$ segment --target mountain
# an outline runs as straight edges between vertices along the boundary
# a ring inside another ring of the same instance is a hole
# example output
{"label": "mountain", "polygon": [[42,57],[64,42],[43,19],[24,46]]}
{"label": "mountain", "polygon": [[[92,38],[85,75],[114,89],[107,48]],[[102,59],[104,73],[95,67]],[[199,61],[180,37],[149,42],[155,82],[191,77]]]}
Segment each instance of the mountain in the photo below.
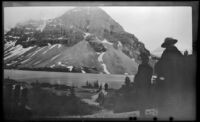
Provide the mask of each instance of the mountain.
{"label": "mountain", "polygon": [[145,47],[143,43],[139,41],[134,35],[127,32],[123,29],[123,27],[110,17],[106,12],[99,8],[95,7],[79,7],[70,10],[65,13],[59,17],[47,20],[30,20],[26,22],[19,23],[13,28],[8,31],[4,36],[4,68],[24,69],[37,70],[55,70],[71,72],[94,73],[117,74],[123,74],[125,73],[134,74],[137,72],[137,68],[140,61],[139,54],[142,52],[146,53],[150,55],[149,51]]}

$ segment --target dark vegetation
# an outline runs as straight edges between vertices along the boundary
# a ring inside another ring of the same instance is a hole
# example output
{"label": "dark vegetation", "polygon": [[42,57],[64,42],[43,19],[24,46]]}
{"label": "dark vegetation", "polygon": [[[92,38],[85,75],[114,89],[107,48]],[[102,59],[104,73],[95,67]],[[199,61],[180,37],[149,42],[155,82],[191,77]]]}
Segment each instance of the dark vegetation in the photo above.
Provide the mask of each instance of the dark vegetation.
{"label": "dark vegetation", "polygon": [[89,43],[96,52],[105,52],[106,50],[106,49],[103,45],[102,43],[94,42],[90,41],[92,42],[89,42]]}
{"label": "dark vegetation", "polygon": [[108,83],[106,83],[103,85],[98,82],[98,81],[99,80],[95,81],[92,83],[91,83],[87,81],[86,80],[86,84],[83,86],[82,87],[82,88],[95,89],[99,89],[95,92],[98,92],[102,90],[102,89],[106,89],[104,90],[107,91],[111,90],[111,91],[114,89],[109,88]]}
{"label": "dark vegetation", "polygon": [[30,97],[29,95],[30,102],[30,106],[32,106],[34,115],[39,116],[59,116],[76,115],[80,115],[91,114],[96,111],[98,110],[98,108],[94,106],[91,106],[86,103],[82,102],[79,98],[73,95],[67,96],[58,96],[50,92],[46,91],[42,89],[32,89],[32,91],[30,91]]}
{"label": "dark vegetation", "polygon": [[98,89],[103,86],[99,85],[98,80],[94,82],[93,83],[93,84],[87,81],[84,87],[83,85],[82,88],[87,88]]}
{"label": "dark vegetation", "polygon": [[[40,118],[44,118],[48,116],[55,117],[53,116],[58,116],[79,115],[84,115],[91,114],[100,109],[99,107],[88,105],[88,104],[81,101],[80,98],[76,97],[76,93],[74,89],[74,87],[63,85],[44,83],[40,83],[36,82],[34,83],[28,84],[24,82],[20,82],[15,80],[9,79],[4,79],[3,89],[4,97],[4,106],[5,116],[4,116],[6,120],[27,120]],[[61,94],[63,95],[58,95],[53,92],[50,90],[43,89],[47,88],[65,91],[67,90],[70,92],[69,95]],[[22,87],[26,90],[26,92],[22,92],[24,91],[19,88]],[[12,87],[15,85],[15,88]],[[21,94],[22,96],[19,95]]]}
{"label": "dark vegetation", "polygon": [[96,39],[94,35],[90,35],[88,36],[87,36],[85,40],[88,41],[92,48],[97,52],[105,52],[106,50],[106,49],[102,43],[94,40]]}
{"label": "dark vegetation", "polygon": [[[126,77],[125,80],[124,84],[121,87],[121,88],[114,92],[115,93],[110,94],[105,98],[103,106],[108,109],[112,109],[114,112],[118,113],[123,112],[134,111],[139,109],[139,107],[141,100],[139,98],[140,94],[137,94],[137,93],[134,87],[134,84],[131,82],[130,81],[129,77]],[[145,102],[144,100],[143,102]],[[150,102],[149,100],[148,102]]]}
{"label": "dark vegetation", "polygon": [[42,83],[41,83],[37,81],[36,82],[32,82],[31,85],[31,86],[41,88],[53,88],[57,90],[60,90],[67,91],[71,89],[73,87],[62,84],[51,84],[46,82]]}

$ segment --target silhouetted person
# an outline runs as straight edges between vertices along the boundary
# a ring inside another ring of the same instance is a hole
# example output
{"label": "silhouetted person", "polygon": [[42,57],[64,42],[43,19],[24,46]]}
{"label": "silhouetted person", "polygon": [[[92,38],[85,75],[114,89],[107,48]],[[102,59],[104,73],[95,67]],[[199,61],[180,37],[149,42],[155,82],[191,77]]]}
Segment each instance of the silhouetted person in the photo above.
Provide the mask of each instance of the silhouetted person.
{"label": "silhouetted person", "polygon": [[127,94],[131,92],[132,88],[131,87],[131,83],[130,79],[127,72],[126,74],[125,72],[125,77],[124,86],[123,84],[120,91],[124,93],[122,94]]}
{"label": "silhouetted person", "polygon": [[125,84],[126,86],[130,86],[131,82],[129,77],[127,75],[125,78]]}
{"label": "silhouetted person", "polygon": [[188,56],[188,51],[186,51],[188,50],[184,51],[184,56]]}
{"label": "silhouetted person", "polygon": [[175,84],[177,83],[181,80],[179,79],[182,71],[181,68],[183,60],[182,59],[182,54],[177,48],[177,47],[173,45],[178,42],[176,41],[178,40],[171,38],[166,38],[164,43],[161,46],[161,47],[166,48],[163,53],[160,60],[158,61],[157,66],[157,73],[159,78],[162,77],[166,82],[167,80],[166,85],[172,87],[172,85],[176,87],[179,84]]}
{"label": "silhouetted person", "polygon": [[106,92],[108,89],[108,84],[106,82],[104,86],[105,90]]}
{"label": "silhouetted person", "polygon": [[141,111],[141,117],[143,117],[145,112],[145,108],[146,110],[151,104],[150,100],[153,98],[150,98],[150,91],[151,79],[153,72],[153,68],[148,64],[149,60],[148,55],[147,55],[143,53],[142,52],[140,56],[142,60],[142,63],[139,65],[137,74],[135,75],[134,82],[134,88],[136,89],[136,93],[138,100],[137,108],[138,106]]}
{"label": "silhouetted person", "polygon": [[102,91],[100,91],[99,95],[96,101],[99,102],[99,103],[101,106],[104,102],[104,95]]}
{"label": "silhouetted person", "polygon": [[161,47],[165,48],[162,55],[160,59],[155,66],[155,71],[158,77],[156,82],[158,91],[157,92],[157,99],[158,105],[161,111],[163,115],[168,116],[167,114],[169,114],[169,116],[173,116],[172,110],[174,112],[176,112],[174,114],[177,114],[175,109],[173,110],[171,109],[176,108],[178,108],[178,102],[181,102],[179,97],[181,97],[181,92],[183,85],[183,80],[184,80],[183,76],[184,72],[183,63],[183,57],[182,53],[177,49],[177,47],[173,45],[178,42],[176,41],[178,40],[171,38],[166,38],[164,42],[161,46]]}
{"label": "silhouetted person", "polygon": [[149,88],[149,87],[151,83],[151,79],[153,72],[153,68],[148,64],[149,60],[148,56],[146,54],[142,53],[141,55],[142,63],[139,65],[137,74],[135,76],[134,81],[136,89],[145,89]]}

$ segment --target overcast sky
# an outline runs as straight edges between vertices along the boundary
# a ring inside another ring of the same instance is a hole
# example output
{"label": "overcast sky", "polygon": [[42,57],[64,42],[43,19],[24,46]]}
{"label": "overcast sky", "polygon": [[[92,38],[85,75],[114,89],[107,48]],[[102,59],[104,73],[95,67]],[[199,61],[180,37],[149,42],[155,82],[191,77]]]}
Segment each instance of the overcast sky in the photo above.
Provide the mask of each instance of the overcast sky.
{"label": "overcast sky", "polygon": [[[172,37],[178,40],[177,47],[182,51],[186,50],[191,51],[192,49],[192,9],[189,7],[143,7],[139,6],[129,7],[121,7],[108,6],[104,7],[100,7],[104,10],[116,21],[127,31],[135,35],[140,41],[144,43],[146,48],[152,52],[157,53],[156,50],[159,52],[161,47],[160,46],[163,42],[165,37]],[[8,7],[4,8],[4,25],[5,29],[13,27],[16,23],[28,20],[29,19],[47,19],[56,17],[61,15],[65,12],[73,7],[66,6],[68,7]]]}

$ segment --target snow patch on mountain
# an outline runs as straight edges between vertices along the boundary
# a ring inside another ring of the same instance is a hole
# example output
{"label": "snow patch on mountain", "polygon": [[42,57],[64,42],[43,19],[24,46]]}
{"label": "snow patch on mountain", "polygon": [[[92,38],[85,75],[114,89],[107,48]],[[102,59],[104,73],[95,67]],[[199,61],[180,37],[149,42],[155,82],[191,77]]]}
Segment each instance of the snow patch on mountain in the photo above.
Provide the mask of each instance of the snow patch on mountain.
{"label": "snow patch on mountain", "polygon": [[104,52],[100,54],[98,58],[98,60],[101,64],[103,67],[104,71],[106,74],[110,74],[110,73],[107,68],[106,64],[104,64],[103,59],[103,55],[106,53]]}
{"label": "snow patch on mountain", "polygon": [[47,50],[42,53],[43,54],[47,53],[47,52],[56,46],[58,45],[51,45],[53,46],[49,45]]}
{"label": "snow patch on mountain", "polygon": [[31,28],[26,27],[25,29],[27,30],[31,30]]}
{"label": "snow patch on mountain", "polygon": [[25,41],[29,42],[30,41],[30,37],[27,37],[29,38]]}
{"label": "snow patch on mountain", "polygon": [[6,42],[5,47],[6,45],[9,46],[14,46],[16,42],[17,41],[8,41],[10,42]]}
{"label": "snow patch on mountain", "polygon": [[54,64],[49,67],[51,68],[55,67],[55,64]]}
{"label": "snow patch on mountain", "polygon": [[[16,41],[11,42],[13,41],[8,41],[10,42],[6,42],[5,46],[4,44],[4,49],[5,51],[6,49],[5,53],[9,52],[15,48],[14,46],[15,46]],[[6,50],[7,48],[11,47],[9,50]]]}
{"label": "snow patch on mountain", "polygon": [[18,62],[17,61],[13,61],[9,64],[6,65],[9,66],[14,64]]}
{"label": "snow patch on mountain", "polygon": [[63,39],[63,37],[59,37],[58,39]]}
{"label": "snow patch on mountain", "polygon": [[42,60],[35,62],[34,65],[36,65],[40,63],[41,61]]}
{"label": "snow patch on mountain", "polygon": [[50,47],[49,50],[55,47],[56,46],[58,45],[54,45]]}
{"label": "snow patch on mountain", "polygon": [[110,44],[108,45],[113,45],[113,43],[109,42],[105,39],[101,42],[103,43]]}
{"label": "snow patch on mountain", "polygon": [[59,49],[62,45],[61,44],[57,44],[57,45]]}
{"label": "snow patch on mountain", "polygon": [[63,63],[59,61],[59,62],[56,63],[59,65],[61,65]]}
{"label": "snow patch on mountain", "polygon": [[33,48],[33,47],[24,48],[20,45],[17,45],[15,49],[16,50],[11,51],[11,55],[8,56],[3,59],[6,60],[12,57],[17,55],[21,55],[25,53],[27,51]]}
{"label": "snow patch on mountain", "polygon": [[44,47],[40,48],[40,49],[35,51],[30,57],[30,58],[36,54],[40,51],[46,47]]}
{"label": "snow patch on mountain", "polygon": [[107,67],[104,63],[100,65],[104,66],[103,67],[104,71],[106,74],[110,74],[110,73],[107,68]]}
{"label": "snow patch on mountain", "polygon": [[118,47],[122,47],[122,44],[119,40],[118,43]]}
{"label": "snow patch on mountain", "polygon": [[32,58],[29,58],[25,60],[20,63],[23,64],[31,59]]}
{"label": "snow patch on mountain", "polygon": [[7,37],[15,39],[19,39],[21,37],[17,36],[12,36],[10,35]]}
{"label": "snow patch on mountain", "polygon": [[104,51],[102,54],[101,52],[98,58],[98,60],[101,64],[103,61],[103,56],[105,53]]}
{"label": "snow patch on mountain", "polygon": [[91,34],[89,33],[85,33],[84,38],[84,39]]}
{"label": "snow patch on mountain", "polygon": [[50,61],[52,61],[58,57],[59,56],[61,55],[59,54],[55,56],[50,59]]}
{"label": "snow patch on mountain", "polygon": [[57,65],[68,68],[69,67],[65,64],[64,64],[60,61],[56,63],[58,64]]}
{"label": "snow patch on mountain", "polygon": [[68,67],[71,72],[73,68],[73,67],[74,66],[67,66],[67,69]]}
{"label": "snow patch on mountain", "polygon": [[86,72],[82,69],[81,68],[81,72],[85,74]]}
{"label": "snow patch on mountain", "polygon": [[102,54],[100,52],[96,52],[97,56],[98,55]]}
{"label": "snow patch on mountain", "polygon": [[8,46],[15,46],[15,43],[18,41],[16,40],[14,41],[10,41],[6,42],[6,45],[5,43],[4,47],[6,46],[10,47]]}

